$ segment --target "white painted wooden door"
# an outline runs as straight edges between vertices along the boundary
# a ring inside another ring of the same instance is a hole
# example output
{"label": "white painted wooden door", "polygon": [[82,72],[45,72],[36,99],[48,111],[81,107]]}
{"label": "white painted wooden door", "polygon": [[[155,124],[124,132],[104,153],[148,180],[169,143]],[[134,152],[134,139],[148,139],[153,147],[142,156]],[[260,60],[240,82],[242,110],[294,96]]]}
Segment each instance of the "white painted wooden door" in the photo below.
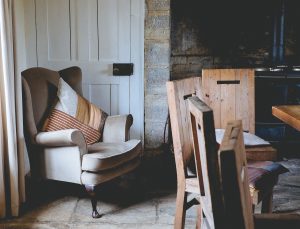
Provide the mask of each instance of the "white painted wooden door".
{"label": "white painted wooden door", "polygon": [[[113,63],[129,63],[134,62],[135,57],[130,53],[133,49],[131,36],[134,29],[133,21],[135,14],[134,9],[138,11],[139,5],[138,0],[30,0],[34,7],[30,8],[28,4],[25,10],[29,11],[25,19],[28,34],[31,30],[36,37],[30,34],[27,38],[27,46],[33,50],[28,52],[27,59],[29,65],[49,68],[54,70],[58,70],[75,65],[80,66],[83,72],[83,90],[84,96],[92,102],[100,107],[110,115],[125,114],[132,113],[134,117],[134,124],[132,134],[135,138],[141,138],[143,129],[141,121],[143,108],[140,107],[142,103],[135,98],[130,91],[134,89],[131,85],[140,85],[140,79],[137,75],[129,76],[113,76]],[[141,97],[137,92],[136,97]]]}

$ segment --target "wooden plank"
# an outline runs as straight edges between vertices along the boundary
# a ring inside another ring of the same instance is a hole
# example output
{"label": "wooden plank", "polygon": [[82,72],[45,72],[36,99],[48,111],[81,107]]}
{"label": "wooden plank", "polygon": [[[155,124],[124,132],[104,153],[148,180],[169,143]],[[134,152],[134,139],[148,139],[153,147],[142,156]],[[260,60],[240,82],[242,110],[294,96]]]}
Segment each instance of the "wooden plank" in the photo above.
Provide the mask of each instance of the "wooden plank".
{"label": "wooden plank", "polygon": [[187,192],[192,193],[199,193],[200,191],[197,179],[196,186],[194,181],[189,178],[187,172],[187,166],[193,155],[193,149],[190,128],[190,124],[186,99],[190,96],[197,94],[201,95],[201,78],[197,77],[193,77],[188,79],[166,82],[167,90],[168,104],[169,108],[173,142],[177,176],[177,189],[176,208],[174,228],[184,228],[185,215],[187,200]]}
{"label": "wooden plank", "polygon": [[[111,98],[110,85],[106,85],[94,84],[95,85],[90,85],[90,101],[94,104],[99,107],[103,110],[108,114],[110,115],[111,113],[111,107],[110,100]],[[109,98],[107,99],[98,99],[100,98]]]}
{"label": "wooden plank", "polygon": [[126,31],[127,28],[130,28],[130,12],[131,4],[131,0],[119,0],[117,1],[118,7],[117,6],[118,14],[118,43],[118,61],[123,62],[129,62],[130,60],[130,55],[127,54],[130,53],[131,47],[130,49],[131,44],[130,35],[131,34]]}
{"label": "wooden plank", "polygon": [[214,112],[214,117],[215,127],[217,128],[221,128],[221,97],[220,90],[216,90],[216,82],[221,79],[221,74],[220,70],[214,69],[216,70],[208,69],[203,69],[202,72],[202,78],[203,96],[204,102],[210,107],[211,107]]}
{"label": "wooden plank", "polygon": [[119,85],[113,85],[112,83],[111,88],[110,96],[111,98],[111,115],[118,115],[119,113]]}
{"label": "wooden plank", "polygon": [[225,210],[227,218],[226,226],[231,226],[228,228],[254,228],[254,223],[252,213],[252,205],[250,195],[248,179],[248,175],[246,171],[247,162],[246,159],[243,137],[242,121],[233,121],[228,123],[220,148],[219,158],[221,173],[222,174],[221,179],[224,203],[225,203]]}
{"label": "wooden plank", "polygon": [[176,163],[177,178],[178,177],[184,177],[185,179],[185,167],[186,169],[185,163],[183,159],[184,149],[183,151],[184,139],[182,133],[181,135],[182,127],[182,122],[180,110],[180,102],[178,93],[176,85],[174,81],[170,81],[166,83],[167,87],[168,103],[170,115],[170,118],[172,133],[174,152]]}
{"label": "wooden plank", "polygon": [[69,11],[69,0],[47,0],[47,13],[42,20],[46,20],[47,30],[48,39],[44,42],[49,41],[46,44],[48,48],[48,56],[49,60],[70,60],[70,25],[69,16],[70,18]]}
{"label": "wooden plank", "polygon": [[186,181],[186,192],[200,194],[199,183],[198,179],[196,178],[187,178]]}
{"label": "wooden plank", "polygon": [[[237,119],[236,118],[236,84],[230,84],[219,84],[220,91],[221,97],[221,118],[220,116],[221,122],[221,128],[225,128],[227,124],[228,121]],[[221,77],[220,81],[234,81],[236,80],[235,75],[235,70],[233,69],[222,69],[220,73]]]}
{"label": "wooden plank", "polygon": [[199,185],[201,188],[201,195],[200,199],[202,208],[205,215],[211,228],[222,228],[224,221],[224,206],[222,205],[221,186],[219,177],[218,158],[218,151],[216,142],[214,122],[213,112],[210,107],[209,107],[197,97],[191,97],[189,100],[189,107],[191,119],[193,138],[193,140],[195,151],[196,168],[198,173]]}
{"label": "wooden plank", "polygon": [[99,14],[97,6],[98,4],[98,0],[89,0],[89,2],[88,7],[89,5],[88,12],[89,12],[88,17],[88,21],[89,41],[89,60],[92,61],[98,61],[99,57],[99,41],[99,29],[97,25],[98,21],[97,22],[98,12]]}
{"label": "wooden plank", "polygon": [[242,69],[237,69],[235,70],[235,74],[236,80],[240,80],[240,84],[236,86],[236,108],[235,113],[236,111],[236,117],[239,117],[243,122],[243,127],[245,131],[249,131],[249,123],[247,119],[248,115],[247,109],[245,109],[245,106],[248,106],[248,79],[247,81],[248,76],[248,72]]}
{"label": "wooden plank", "polygon": [[130,62],[134,64],[134,70],[133,75],[129,77],[130,83],[130,102],[129,100],[130,108],[130,113],[135,114],[134,119],[133,125],[130,129],[130,137],[134,139],[143,139],[144,137],[144,76],[143,60],[141,57],[141,53],[143,53],[144,47],[144,10],[144,6],[145,2],[138,0],[130,0],[131,8],[131,16],[130,35],[131,39]]}
{"label": "wooden plank", "polygon": [[254,96],[254,69],[202,69],[202,80],[204,95],[204,101],[214,110],[215,128],[225,128],[228,121],[236,119],[243,119],[243,126],[244,130],[254,134],[255,130],[255,119]]}
{"label": "wooden plank", "polygon": [[262,161],[277,161],[278,159],[277,150],[271,146],[259,146],[255,147],[250,147],[246,148],[246,154],[247,160]]}
{"label": "wooden plank", "polygon": [[98,19],[99,41],[99,60],[105,61],[114,60],[119,60],[119,55],[118,51],[119,47],[119,43],[118,38],[119,38],[118,25],[119,24],[118,19],[119,19],[118,12],[118,0],[98,0]]}
{"label": "wooden plank", "polygon": [[[36,5],[36,18],[37,42],[37,53],[38,65],[44,67],[50,68],[49,61],[55,61],[59,62],[64,61],[70,61],[70,34],[69,11],[69,0],[38,0],[40,1],[35,1]],[[56,67],[51,69],[57,69]]]}
{"label": "wooden plank", "polygon": [[300,131],[300,105],[285,105],[281,106],[273,106],[272,109],[272,113],[273,115],[281,120],[294,128],[299,131]]}
{"label": "wooden plank", "polygon": [[247,116],[249,120],[249,132],[253,134],[255,134],[255,73],[254,69],[248,69],[248,107],[249,105],[248,112],[248,116]]}
{"label": "wooden plank", "polygon": [[185,216],[185,207],[187,196],[185,190],[186,189],[185,184],[185,175],[186,177],[185,168],[185,164],[183,158],[183,154],[182,149],[183,141],[182,136],[180,133],[181,122],[179,104],[179,100],[175,97],[179,95],[178,94],[174,82],[170,81],[165,85],[167,86],[168,104],[170,113],[170,117],[172,132],[174,152],[176,166],[177,178],[177,186],[176,209],[175,215],[174,228],[184,228]]}
{"label": "wooden plank", "polygon": [[26,52],[26,57],[27,67],[36,67],[38,66],[36,41],[37,43],[36,37],[37,39],[36,33],[36,29],[35,24],[36,26],[35,19],[36,15],[35,8],[35,1],[33,0],[23,0],[24,10],[24,22],[25,30]]}
{"label": "wooden plank", "polygon": [[236,86],[236,119],[240,119],[243,121],[243,125],[244,131],[247,131],[254,134],[255,132],[255,121],[254,117],[255,109],[254,102],[255,98],[254,91],[254,70],[252,69],[237,69],[235,70],[235,74],[236,80],[240,80],[240,84]]}
{"label": "wooden plank", "polygon": [[130,89],[129,80],[130,76],[121,76],[123,77],[118,77],[120,78],[119,89],[119,105],[118,103],[119,109],[119,114],[123,115],[124,114],[128,114],[132,112],[130,109],[130,94],[129,87]]}
{"label": "wooden plank", "polygon": [[45,16],[47,15],[47,6],[46,8],[47,3],[46,0],[38,0],[40,1],[35,1],[36,9],[35,15],[36,15],[35,21],[36,31],[36,44],[37,59],[38,67],[49,67],[46,63],[48,60],[48,47],[47,24],[47,20]]}
{"label": "wooden plank", "polygon": [[[189,112],[187,108],[188,106],[187,101],[189,100],[185,99],[185,95],[191,94],[195,95],[197,93],[196,92],[193,88],[194,83],[193,79],[188,81],[181,81],[182,85],[178,84],[177,87],[177,91],[178,89],[180,98],[181,105],[180,107],[181,111],[181,115],[183,119],[182,122],[182,127],[184,139],[184,143],[186,143],[182,146],[184,147],[184,152],[189,152],[185,154],[184,155],[184,159],[188,164],[191,159],[191,155],[193,155],[193,147],[191,139],[191,132],[190,119]],[[185,93],[188,92],[190,93]]]}
{"label": "wooden plank", "polygon": [[201,94],[201,78],[197,77],[193,77],[188,79],[172,81],[167,82],[168,100],[170,115],[174,147],[174,151],[176,151],[180,154],[183,154],[184,166],[186,170],[186,162],[189,162],[193,154],[193,144],[191,138],[191,130],[189,116],[186,97],[197,94]]}
{"label": "wooden plank", "polygon": [[70,15],[71,37],[71,60],[76,61],[81,61],[98,60],[98,48],[97,13],[97,0],[71,0],[70,3]]}

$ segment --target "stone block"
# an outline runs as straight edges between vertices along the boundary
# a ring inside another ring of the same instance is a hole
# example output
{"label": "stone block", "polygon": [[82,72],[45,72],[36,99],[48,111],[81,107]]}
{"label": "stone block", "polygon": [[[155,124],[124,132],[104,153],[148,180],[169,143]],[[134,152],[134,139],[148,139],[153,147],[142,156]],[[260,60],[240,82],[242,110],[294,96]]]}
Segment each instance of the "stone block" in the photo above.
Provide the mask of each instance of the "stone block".
{"label": "stone block", "polygon": [[154,122],[146,120],[145,125],[145,148],[149,149],[153,149],[161,147],[161,146],[164,141],[164,136],[165,122]]}
{"label": "stone block", "polygon": [[187,62],[187,57],[185,56],[171,56],[171,64],[186,64]]}
{"label": "stone block", "polygon": [[192,57],[187,57],[187,63],[183,64],[175,64],[173,63],[171,67],[171,78],[172,80],[186,78],[192,76],[201,76],[202,69],[205,68],[210,68],[215,67],[214,62],[214,60],[212,56],[203,57],[199,56],[190,56]]}
{"label": "stone block", "polygon": [[177,79],[181,79],[190,77],[195,76],[201,76],[202,69],[202,65],[200,64],[195,64],[193,65],[174,65],[172,66],[171,79],[173,80]]}
{"label": "stone block", "polygon": [[168,13],[167,15],[156,12],[152,13],[149,13],[146,18],[145,23],[145,38],[148,39],[156,39],[161,40],[165,39],[169,40],[170,38],[170,16]]}
{"label": "stone block", "polygon": [[166,83],[170,78],[170,71],[168,67],[164,67],[166,68],[146,68],[145,71],[145,94],[165,94],[166,90]]}
{"label": "stone block", "polygon": [[160,95],[153,95],[149,94],[145,96],[145,120],[155,122],[165,122],[167,118],[168,114],[168,107],[167,100],[167,96],[166,94]]}
{"label": "stone block", "polygon": [[199,57],[201,56],[190,56],[188,57],[187,58],[187,63],[190,64],[198,64],[202,62],[204,58]]}
{"label": "stone block", "polygon": [[146,0],[146,4],[147,10],[152,11],[150,10],[155,11],[170,10],[170,0]]}
{"label": "stone block", "polygon": [[169,66],[170,54],[170,45],[168,41],[164,42],[158,42],[154,40],[146,40],[145,43],[145,67],[162,66]]}

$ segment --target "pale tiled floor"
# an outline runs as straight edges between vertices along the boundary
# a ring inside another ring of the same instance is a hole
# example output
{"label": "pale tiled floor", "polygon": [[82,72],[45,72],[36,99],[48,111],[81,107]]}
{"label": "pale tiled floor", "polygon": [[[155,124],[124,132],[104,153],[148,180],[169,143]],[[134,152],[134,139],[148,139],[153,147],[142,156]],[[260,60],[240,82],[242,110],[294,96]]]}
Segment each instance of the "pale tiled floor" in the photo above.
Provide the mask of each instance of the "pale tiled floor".
{"label": "pale tiled floor", "polygon": [[[99,219],[92,219],[90,202],[84,191],[79,186],[59,183],[45,183],[35,195],[31,206],[28,206],[20,218],[3,221],[0,221],[0,228],[39,228],[43,229],[62,228],[112,228],[137,228],[141,229],[146,228],[173,228],[173,224],[175,208],[176,186],[173,179],[167,181],[168,174],[165,174],[161,179],[159,184],[150,183],[159,180],[156,176],[146,182],[142,181],[137,185],[133,178],[130,182],[118,180],[103,187],[99,192],[99,199],[98,206],[103,217]],[[293,159],[282,162],[286,167],[290,169],[290,172],[280,176],[279,183],[275,188],[274,195],[274,212],[296,212],[300,213],[300,159]],[[186,228],[195,228],[195,208],[190,208],[187,213]],[[45,200],[45,193],[48,198]]]}
{"label": "pale tiled floor", "polygon": [[[119,201],[106,201],[100,200],[98,203],[99,212],[104,215],[99,219],[91,219],[91,206],[90,201],[86,196],[82,197],[71,196],[69,195],[56,198],[46,203],[42,203],[38,206],[28,211],[18,219],[10,220],[0,223],[0,228],[74,228],[173,228],[175,192],[171,190],[163,193],[153,193],[139,201],[131,203],[124,203],[124,201],[117,202]],[[187,228],[194,228],[195,209],[191,208],[188,212],[186,222]],[[132,195],[127,198],[132,198]]]}

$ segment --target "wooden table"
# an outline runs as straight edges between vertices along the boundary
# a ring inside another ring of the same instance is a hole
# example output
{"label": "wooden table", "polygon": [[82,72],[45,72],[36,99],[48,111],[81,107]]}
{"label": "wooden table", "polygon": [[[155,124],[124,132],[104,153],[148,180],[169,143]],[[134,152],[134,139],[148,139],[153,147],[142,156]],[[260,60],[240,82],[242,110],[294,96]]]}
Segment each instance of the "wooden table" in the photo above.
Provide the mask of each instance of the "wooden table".
{"label": "wooden table", "polygon": [[273,106],[272,109],[272,114],[276,117],[292,127],[299,131],[300,131],[300,105],[283,105],[281,106]]}

